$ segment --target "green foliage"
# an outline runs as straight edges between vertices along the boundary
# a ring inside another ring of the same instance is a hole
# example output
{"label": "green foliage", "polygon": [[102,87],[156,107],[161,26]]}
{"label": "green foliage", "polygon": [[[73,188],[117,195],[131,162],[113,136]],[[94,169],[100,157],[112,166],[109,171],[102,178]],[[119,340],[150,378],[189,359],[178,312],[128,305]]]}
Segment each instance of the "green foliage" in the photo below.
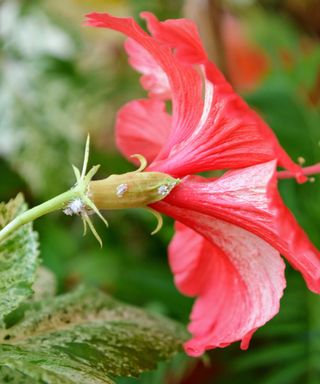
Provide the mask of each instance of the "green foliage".
{"label": "green foliage", "polygon": [[[40,194],[42,198],[51,196],[70,186],[73,180],[72,169],[65,165],[81,158],[83,140],[89,125],[91,132],[94,127],[92,120],[99,121],[97,117],[103,110],[101,106],[101,90],[95,93],[96,81],[107,89],[107,80],[96,73],[92,77],[86,71],[75,64],[77,52],[82,51],[85,56],[84,48],[79,42],[77,31],[83,16],[79,14],[79,19],[73,28],[53,20],[53,12],[40,6],[40,1],[24,2],[11,0],[2,2],[0,6],[0,23],[2,27],[0,33],[1,58],[0,65],[0,154],[25,181],[33,193]],[[56,182],[52,184],[52,177],[58,174]],[[36,39],[40,34],[42,39]],[[97,108],[91,108],[93,103]]]}
{"label": "green foliage", "polygon": [[[98,290],[82,287],[71,293],[54,297],[56,285],[54,275],[42,266],[37,272],[38,260],[38,245],[36,233],[32,231],[32,225],[28,224],[22,227],[0,244],[0,383],[30,383],[67,384],[76,383],[109,384],[113,383],[112,376],[138,376],[141,372],[155,368],[158,361],[167,359],[180,350],[187,333],[178,324],[159,316],[152,315],[143,310],[119,303]],[[0,203],[0,229],[27,208],[21,194],[8,203]],[[32,295],[34,289],[34,293],[31,300],[25,300]]]}
{"label": "green foliage", "polygon": [[0,345],[0,374],[1,382],[15,382],[18,371],[20,383],[95,383],[113,383],[112,376],[136,376],[145,370],[153,369],[158,361],[169,358],[180,349],[181,343],[185,338],[185,334],[177,324],[164,318],[151,315],[142,310],[117,302],[99,291],[82,287],[71,293],[43,301],[30,303],[25,305],[22,316],[8,328],[1,331],[0,336],[3,344]]}
{"label": "green foliage", "polygon": [[[69,162],[80,163],[84,138],[89,129],[93,140],[92,164],[101,164],[102,176],[129,171],[131,166],[115,152],[113,134],[114,116],[119,107],[130,99],[146,96],[139,86],[138,76],[128,65],[122,46],[122,39],[80,26],[84,13],[95,10],[137,16],[143,10],[153,11],[161,19],[181,16],[182,1],[159,0],[97,1],[88,2],[69,0],[62,3],[52,0],[5,0],[0,3],[5,11],[0,22],[1,71],[0,78],[0,152],[1,198],[15,195],[20,189],[28,193],[28,200],[34,203],[63,190],[73,179]],[[138,210],[106,213],[110,224],[108,232],[97,222],[105,247],[100,250],[90,235],[83,239],[81,224],[77,219],[53,214],[34,224],[41,236],[42,259],[55,275],[60,294],[80,283],[94,284],[122,300],[160,312],[176,319],[187,321],[192,301],[176,292],[166,258],[166,247],[172,235],[172,223],[167,219],[163,230],[155,237],[148,236],[154,225],[152,216]],[[264,84],[246,97],[248,102],[268,121],[281,143],[294,159],[302,155],[308,165],[320,160],[319,102],[311,104],[310,94],[315,88],[319,69],[320,51],[318,43],[308,38],[282,15],[248,6],[259,1],[224,1],[242,12],[252,41],[256,41],[271,65]],[[318,296],[310,294],[296,271],[287,268],[288,287],[281,302],[280,313],[254,335],[250,349],[244,352],[236,345],[210,352],[216,369],[207,381],[211,383],[319,384],[320,305]],[[38,334],[4,341],[0,361],[6,358],[16,365],[1,367],[3,380],[12,379],[11,383],[37,382],[25,372],[31,366],[34,374],[64,383],[56,364],[64,364],[59,368],[74,376],[74,381],[90,383],[93,362],[85,361],[76,346],[68,346],[68,356],[52,344],[42,353],[25,349],[27,343],[42,336]],[[298,185],[292,180],[279,181],[282,197],[319,248],[320,191],[318,174],[315,183]],[[37,292],[31,299],[41,303],[26,302],[4,318],[8,330],[3,331],[3,338],[18,331],[19,324],[26,324],[28,313],[34,314],[46,301],[52,309],[57,299],[43,300],[54,296],[55,284],[52,277],[39,278],[33,288]],[[143,373],[139,378],[112,378],[115,382],[145,384],[180,383],[184,373],[190,369],[190,360],[179,354],[174,360],[160,364],[156,371]],[[96,345],[82,348],[95,356]],[[25,297],[31,294],[31,280]],[[4,283],[0,270],[0,285]],[[207,382],[199,378],[197,384]],[[4,302],[0,293],[0,306]],[[78,377],[87,374],[86,380]],[[82,324],[74,324],[78,330]]]}
{"label": "green foliage", "polygon": [[140,12],[147,11],[152,12],[157,15],[160,20],[164,19],[173,18],[179,18],[183,4],[183,0],[174,0],[176,1],[164,0],[153,1],[147,0],[130,0],[129,3],[133,15],[135,19],[139,19]]}
{"label": "green foliage", "polygon": [[40,266],[37,271],[36,277],[32,288],[34,292],[31,300],[37,301],[55,296],[57,289],[57,284],[56,279],[53,273],[47,268],[43,266]]}
{"label": "green foliage", "polygon": [[[4,321],[5,316],[15,309],[21,302],[32,294],[32,288],[36,275],[36,270],[38,263],[38,247],[37,234],[32,231],[32,223],[22,227],[6,240],[0,243],[0,323]],[[23,197],[20,193],[16,198],[11,200],[6,204],[0,202],[0,230],[14,218],[21,213],[26,210],[26,205]]]}
{"label": "green foliage", "polygon": [[[280,142],[294,159],[301,157],[306,161],[305,165],[310,165],[319,162],[320,156],[320,133],[319,129],[320,115],[320,109],[312,108],[311,106],[307,107],[303,98],[303,94],[298,94],[286,81],[287,75],[283,72],[282,82],[277,81],[278,75],[269,78],[261,89],[252,94],[247,98],[251,105],[258,109],[276,133]],[[315,244],[320,246],[319,237],[320,197],[319,175],[315,175],[315,182],[302,185],[298,185],[294,180],[279,181],[279,187],[285,202],[294,213],[300,223],[307,232]]]}
{"label": "green foliage", "polygon": [[[267,50],[272,61],[272,70],[262,87],[246,97],[249,104],[258,110],[276,133],[281,143],[293,158],[304,157],[307,165],[320,162],[319,132],[320,110],[311,104],[308,98],[308,92],[315,80],[319,69],[319,46],[315,46],[306,55],[302,50],[298,31],[290,24],[278,16],[265,14],[255,19],[255,30],[263,46]],[[258,378],[259,384],[316,384],[320,382],[320,371],[319,367],[320,351],[320,297],[309,292],[298,272],[288,267],[286,272],[287,288],[282,299],[279,314],[255,334],[249,350],[241,354],[232,352],[234,357],[231,364],[232,374],[222,376],[220,381],[224,384],[232,383],[235,377],[241,382],[256,383]],[[293,212],[316,246],[320,247],[319,232],[320,204],[320,192],[319,175],[315,175],[315,182],[299,185],[293,180],[284,180],[279,182],[280,191],[285,202]],[[289,67],[280,59],[283,51],[293,59]]]}
{"label": "green foliage", "polygon": [[157,370],[149,371],[144,373],[138,378],[117,378],[116,381],[117,384],[153,384],[166,383],[175,384],[180,383],[183,379],[185,375],[186,370],[190,368],[196,361],[196,360],[189,357],[183,353],[181,353],[176,355],[168,361],[159,363]]}

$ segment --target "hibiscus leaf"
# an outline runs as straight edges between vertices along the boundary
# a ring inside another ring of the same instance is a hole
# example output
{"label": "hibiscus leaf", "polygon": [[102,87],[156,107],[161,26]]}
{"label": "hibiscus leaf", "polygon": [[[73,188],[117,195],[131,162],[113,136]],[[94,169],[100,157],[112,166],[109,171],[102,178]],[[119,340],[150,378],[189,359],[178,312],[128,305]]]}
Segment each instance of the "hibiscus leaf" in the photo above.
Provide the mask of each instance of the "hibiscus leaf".
{"label": "hibiscus leaf", "polygon": [[55,296],[57,289],[57,283],[55,275],[47,268],[43,266],[40,266],[37,271],[36,278],[32,287],[34,292],[31,299],[34,301],[39,301],[43,299],[47,299]]}
{"label": "hibiscus leaf", "polygon": [[[26,224],[14,233],[6,240],[0,243],[0,324],[4,322],[4,317],[14,310],[26,298],[32,294],[32,285],[35,279],[38,262],[38,246],[37,235],[32,229],[32,224]],[[23,196],[20,193],[16,198],[11,200],[6,204],[0,202],[0,230],[15,217],[26,209]]]}
{"label": "hibiscus leaf", "polygon": [[[0,372],[0,382],[4,382],[5,378],[10,378],[11,382],[31,383],[113,383],[112,376],[138,376],[141,372],[155,368],[157,362],[168,358],[181,349],[181,344],[185,338],[185,332],[175,323],[162,317],[158,317],[141,310],[118,302],[98,290],[81,287],[74,292],[37,302],[30,302],[25,305],[23,317],[11,327],[0,332]],[[16,379],[18,373],[20,377]]]}

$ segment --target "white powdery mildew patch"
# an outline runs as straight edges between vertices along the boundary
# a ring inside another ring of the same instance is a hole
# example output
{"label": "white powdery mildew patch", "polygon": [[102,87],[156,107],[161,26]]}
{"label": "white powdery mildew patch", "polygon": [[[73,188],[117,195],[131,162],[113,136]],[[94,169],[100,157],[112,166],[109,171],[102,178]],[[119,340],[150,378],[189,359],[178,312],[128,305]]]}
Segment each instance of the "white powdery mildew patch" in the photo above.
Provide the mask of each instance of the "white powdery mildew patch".
{"label": "white powdery mildew patch", "polygon": [[124,183],[119,185],[118,185],[116,189],[116,193],[117,197],[121,198],[121,197],[125,196],[124,195],[128,190],[128,184]]}
{"label": "white powdery mildew patch", "polygon": [[65,214],[70,216],[75,215],[73,214],[79,215],[86,209],[85,205],[80,198],[75,198],[77,199],[72,200],[68,205],[63,211]]}
{"label": "white powdery mildew patch", "polygon": [[178,181],[177,181],[175,182],[174,182],[167,184],[160,185],[157,190],[158,194],[162,196],[167,196],[176,185],[177,185]]}
{"label": "white powdery mildew patch", "polygon": [[166,196],[170,191],[170,187],[167,185],[161,185],[158,189],[158,194],[163,195],[161,196]]}

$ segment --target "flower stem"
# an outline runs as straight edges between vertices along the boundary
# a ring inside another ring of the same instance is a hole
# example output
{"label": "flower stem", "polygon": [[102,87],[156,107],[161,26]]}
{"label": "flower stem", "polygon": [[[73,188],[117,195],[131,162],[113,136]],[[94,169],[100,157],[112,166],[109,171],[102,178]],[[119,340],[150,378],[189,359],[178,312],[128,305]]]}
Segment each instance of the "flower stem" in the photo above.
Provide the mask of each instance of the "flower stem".
{"label": "flower stem", "polygon": [[0,231],[0,243],[4,240],[20,227],[35,220],[36,219],[46,214],[62,208],[70,201],[78,196],[79,192],[73,189],[71,189],[41,204],[26,211],[19,215],[7,225]]}

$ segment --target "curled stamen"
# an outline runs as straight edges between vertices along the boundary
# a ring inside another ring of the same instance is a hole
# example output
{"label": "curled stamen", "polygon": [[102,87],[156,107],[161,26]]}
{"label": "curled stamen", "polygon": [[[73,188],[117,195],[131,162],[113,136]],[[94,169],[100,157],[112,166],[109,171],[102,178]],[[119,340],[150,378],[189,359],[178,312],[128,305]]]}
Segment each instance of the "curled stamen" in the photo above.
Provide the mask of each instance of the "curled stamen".
{"label": "curled stamen", "polygon": [[147,165],[147,161],[144,156],[143,156],[139,154],[135,154],[130,156],[130,157],[135,158],[137,158],[139,160],[140,164],[139,168],[136,170],[131,173],[136,173],[141,172],[145,169]]}
{"label": "curled stamen", "polygon": [[163,225],[163,220],[161,214],[158,212],[149,207],[145,208],[152,214],[156,217],[157,221],[157,225],[155,229],[151,232],[151,235],[153,235],[160,231]]}

